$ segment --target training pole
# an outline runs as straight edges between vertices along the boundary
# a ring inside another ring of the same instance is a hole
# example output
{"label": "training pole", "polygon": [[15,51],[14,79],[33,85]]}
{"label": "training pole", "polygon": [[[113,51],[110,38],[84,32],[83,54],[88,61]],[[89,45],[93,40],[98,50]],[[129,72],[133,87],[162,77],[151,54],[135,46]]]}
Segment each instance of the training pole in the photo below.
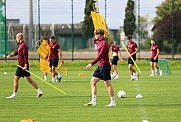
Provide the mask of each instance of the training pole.
{"label": "training pole", "polygon": [[130,57],[131,59],[134,63],[139,72],[140,74],[141,72],[141,71],[136,63],[129,52],[125,45],[123,41],[121,41],[122,44],[126,51]]}
{"label": "training pole", "polygon": [[[31,72],[27,70],[26,71],[28,72],[32,75],[41,80],[42,81],[43,81],[50,86],[59,91],[67,96],[68,96],[68,94],[56,87],[43,79]],[[24,68],[19,65],[16,65],[19,67],[23,69]]]}

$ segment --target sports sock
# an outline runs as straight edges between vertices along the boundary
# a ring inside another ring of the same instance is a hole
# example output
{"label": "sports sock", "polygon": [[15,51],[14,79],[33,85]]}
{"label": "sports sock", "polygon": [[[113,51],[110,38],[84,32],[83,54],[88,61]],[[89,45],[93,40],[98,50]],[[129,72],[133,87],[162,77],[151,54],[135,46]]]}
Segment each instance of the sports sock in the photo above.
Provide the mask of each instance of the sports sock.
{"label": "sports sock", "polygon": [[134,75],[131,75],[131,80],[134,79]]}
{"label": "sports sock", "polygon": [[155,68],[155,74],[158,75],[158,70],[159,69]]}
{"label": "sports sock", "polygon": [[15,92],[14,91],[12,95],[15,96],[16,96],[17,93]]}
{"label": "sports sock", "polygon": [[41,92],[40,88],[38,88],[37,91],[38,93]]}
{"label": "sports sock", "polygon": [[115,97],[110,97],[111,99],[111,103],[114,104],[115,104]]}
{"label": "sports sock", "polygon": [[154,70],[151,70],[151,75],[154,75]]}
{"label": "sports sock", "polygon": [[47,80],[47,76],[44,76],[44,80]]}
{"label": "sports sock", "polygon": [[96,102],[96,95],[92,95],[92,99],[91,102]]}
{"label": "sports sock", "polygon": [[55,78],[56,77],[52,77],[52,82],[54,82]]}

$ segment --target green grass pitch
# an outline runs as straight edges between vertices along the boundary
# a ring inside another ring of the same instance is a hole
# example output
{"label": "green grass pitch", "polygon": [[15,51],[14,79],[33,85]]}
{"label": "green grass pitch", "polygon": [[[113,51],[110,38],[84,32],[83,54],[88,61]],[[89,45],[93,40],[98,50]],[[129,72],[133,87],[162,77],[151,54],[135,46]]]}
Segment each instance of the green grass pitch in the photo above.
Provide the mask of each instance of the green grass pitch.
{"label": "green grass pitch", "polygon": [[[85,70],[85,66],[89,61],[68,61],[63,65],[68,68],[69,72],[69,76],[63,76],[61,83],[54,82],[53,85],[66,92],[70,96],[66,96],[60,92],[48,85],[43,82],[32,76],[39,86],[44,93],[44,95],[40,98],[36,98],[37,92],[25,79],[21,79],[19,83],[19,90],[16,99],[6,99],[5,97],[12,94],[13,86],[13,81],[12,81],[16,68],[16,62],[10,63],[1,62],[0,67],[0,122],[20,122],[20,120],[24,120],[33,119],[38,122],[101,122],[142,122],[143,120],[147,120],[150,122],[177,122],[181,121],[181,77],[181,61],[169,61],[169,65],[172,72],[172,75],[157,76],[153,77],[149,77],[150,72],[149,67],[149,61],[138,61],[138,65],[142,71],[139,81],[130,81],[129,74],[127,67],[127,63],[119,63],[118,67],[119,71],[120,78],[116,80],[111,80],[115,91],[116,104],[118,105],[115,107],[105,107],[110,101],[110,99],[107,90],[102,81],[99,82],[97,88],[98,89],[97,96],[97,105],[93,107],[83,105],[91,100],[91,93],[89,84],[93,71],[97,67],[95,66],[90,70]],[[33,64],[33,62],[30,62],[31,66],[30,71],[43,78],[43,73],[38,70]],[[122,99],[117,97],[117,91],[122,90],[126,91],[127,97]],[[142,94],[144,98],[140,99],[136,99],[136,94]],[[79,76],[78,73],[85,73],[87,76]],[[48,80],[51,81],[51,75],[48,75]],[[5,76],[4,72],[8,72]]]}

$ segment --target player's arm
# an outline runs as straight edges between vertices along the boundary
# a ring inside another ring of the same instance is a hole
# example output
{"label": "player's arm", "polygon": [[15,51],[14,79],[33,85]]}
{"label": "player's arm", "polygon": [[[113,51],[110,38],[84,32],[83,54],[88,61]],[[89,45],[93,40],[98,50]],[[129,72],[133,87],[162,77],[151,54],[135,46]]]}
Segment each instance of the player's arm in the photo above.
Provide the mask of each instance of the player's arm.
{"label": "player's arm", "polygon": [[17,50],[11,54],[7,55],[7,58],[13,57],[17,55],[18,55],[18,50]]}
{"label": "player's arm", "polygon": [[158,48],[157,49],[157,53],[155,57],[153,58],[156,59],[158,57],[159,53],[160,52]]}
{"label": "player's arm", "polygon": [[8,55],[7,54],[7,58],[14,57],[16,55],[13,53]]}
{"label": "player's arm", "polygon": [[93,65],[97,63],[105,54],[108,47],[105,43],[104,43],[101,48],[100,53],[94,61],[93,60],[91,64]]}
{"label": "player's arm", "polygon": [[121,51],[118,51],[118,55],[122,62],[124,62],[123,57],[122,59]]}
{"label": "player's arm", "polygon": [[138,52],[138,48],[136,46],[135,50],[136,51],[132,53],[131,56],[137,53]]}
{"label": "player's arm", "polygon": [[62,62],[63,62],[62,53],[61,49],[59,48],[58,50],[57,48],[59,60]]}
{"label": "player's arm", "polygon": [[86,67],[86,69],[89,69],[90,68],[100,60],[105,54],[108,47],[109,46],[104,43],[100,48],[101,48],[100,53],[97,58],[93,61],[91,62],[93,63],[88,64]]}
{"label": "player's arm", "polygon": [[23,54],[22,54],[24,57],[25,64],[23,70],[27,70],[28,66],[28,50],[25,46],[23,49]]}

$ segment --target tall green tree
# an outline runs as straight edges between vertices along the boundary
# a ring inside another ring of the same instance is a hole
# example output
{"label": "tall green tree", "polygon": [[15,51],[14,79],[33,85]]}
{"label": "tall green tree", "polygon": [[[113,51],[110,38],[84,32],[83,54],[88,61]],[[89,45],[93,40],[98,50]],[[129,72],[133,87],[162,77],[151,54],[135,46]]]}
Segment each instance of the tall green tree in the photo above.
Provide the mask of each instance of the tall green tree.
{"label": "tall green tree", "polygon": [[84,38],[90,38],[94,36],[94,28],[92,19],[91,15],[91,11],[93,11],[93,9],[92,4],[96,2],[95,0],[86,0],[85,8],[84,13],[85,15],[84,20],[82,26],[82,34]]}
{"label": "tall green tree", "polygon": [[124,27],[124,31],[126,36],[133,35],[133,34],[135,30],[136,26],[135,22],[136,20],[134,12],[134,1],[132,0],[128,0],[126,10],[125,8],[125,12]]}

